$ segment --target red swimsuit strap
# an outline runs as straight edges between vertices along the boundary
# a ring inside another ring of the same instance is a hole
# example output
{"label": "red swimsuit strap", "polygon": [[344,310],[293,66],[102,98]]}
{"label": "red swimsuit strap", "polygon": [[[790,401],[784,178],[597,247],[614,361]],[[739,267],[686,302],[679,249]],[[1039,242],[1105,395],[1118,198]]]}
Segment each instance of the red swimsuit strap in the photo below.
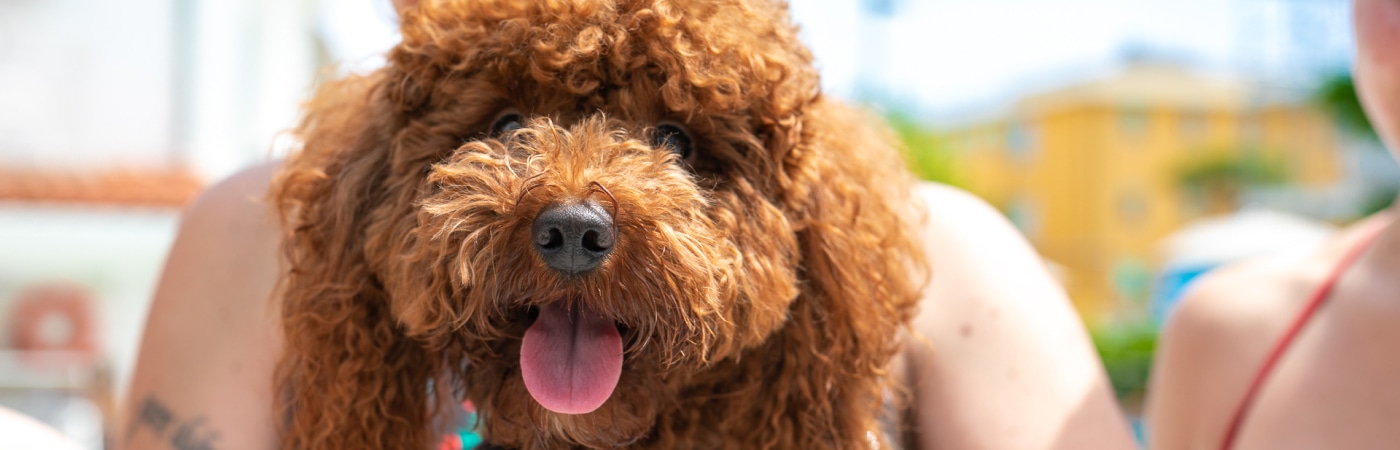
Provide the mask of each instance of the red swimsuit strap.
{"label": "red swimsuit strap", "polygon": [[1302,310],[1295,318],[1279,341],[1274,346],[1252,380],[1241,403],[1233,416],[1223,440],[1221,450],[1231,449],[1241,427],[1252,406],[1259,391],[1282,356],[1320,306],[1326,302],[1338,281],[1347,270],[1365,251],[1385,227],[1378,227],[1371,231],[1346,253],[1319,287],[1309,299]]}

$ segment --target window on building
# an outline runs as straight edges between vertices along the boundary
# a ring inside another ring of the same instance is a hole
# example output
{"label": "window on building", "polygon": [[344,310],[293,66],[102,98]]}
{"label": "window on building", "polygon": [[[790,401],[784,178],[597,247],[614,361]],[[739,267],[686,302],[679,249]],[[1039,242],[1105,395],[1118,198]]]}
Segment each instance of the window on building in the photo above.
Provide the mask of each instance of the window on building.
{"label": "window on building", "polygon": [[1261,119],[1255,115],[1245,115],[1240,121],[1239,138],[1240,142],[1246,145],[1258,145],[1263,143],[1264,139],[1264,133]]}
{"label": "window on building", "polygon": [[1121,135],[1129,137],[1139,137],[1145,135],[1150,127],[1150,117],[1148,111],[1142,108],[1131,107],[1123,109],[1119,114],[1118,119],[1118,127]]}
{"label": "window on building", "polygon": [[1117,203],[1118,214],[1121,222],[1134,225],[1142,223],[1146,220],[1148,213],[1148,203],[1145,196],[1141,191],[1133,190],[1120,195]]}
{"label": "window on building", "polygon": [[1035,126],[1026,121],[1021,119],[1011,121],[1007,128],[1006,139],[1007,151],[1013,157],[1019,160],[1027,160],[1033,157],[1038,144],[1039,137]]}
{"label": "window on building", "polygon": [[1179,133],[1183,141],[1188,142],[1192,142],[1201,140],[1207,137],[1209,129],[1209,118],[1204,112],[1183,112],[1178,118]]}

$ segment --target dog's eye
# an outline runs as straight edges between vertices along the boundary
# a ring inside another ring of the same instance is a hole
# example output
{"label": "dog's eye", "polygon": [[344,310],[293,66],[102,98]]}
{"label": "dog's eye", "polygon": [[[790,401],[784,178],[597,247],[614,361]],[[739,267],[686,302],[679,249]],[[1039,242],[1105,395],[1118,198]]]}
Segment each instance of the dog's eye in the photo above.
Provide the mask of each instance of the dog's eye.
{"label": "dog's eye", "polygon": [[682,159],[687,159],[691,156],[693,143],[690,137],[683,128],[678,125],[669,123],[663,123],[656,126],[651,137],[653,146],[658,148],[665,147],[676,153]]}
{"label": "dog's eye", "polygon": [[517,130],[523,127],[522,123],[523,117],[517,113],[507,113],[498,118],[491,128],[491,136],[498,138],[506,134]]}

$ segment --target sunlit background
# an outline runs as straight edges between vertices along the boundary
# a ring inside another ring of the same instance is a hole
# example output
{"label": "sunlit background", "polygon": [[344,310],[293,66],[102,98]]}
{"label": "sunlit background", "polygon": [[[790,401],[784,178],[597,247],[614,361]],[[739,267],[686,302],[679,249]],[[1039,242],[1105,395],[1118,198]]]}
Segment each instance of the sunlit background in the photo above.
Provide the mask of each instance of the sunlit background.
{"label": "sunlit background", "polygon": [[[1137,414],[1159,325],[1189,280],[1221,264],[1271,252],[1301,251],[1323,239],[1337,226],[1384,207],[1394,198],[1400,174],[1361,118],[1347,71],[1352,57],[1349,2],[1341,0],[923,0],[794,0],[792,10],[817,58],[828,93],[868,105],[888,117],[908,146],[911,165],[920,176],[971,190],[1004,212],[1043,255],[1090,327],[1127,412]],[[0,0],[0,349],[0,403],[48,422],[91,448],[101,448],[134,362],[144,315],[183,206],[204,186],[243,167],[278,157],[289,144],[278,134],[296,122],[298,104],[317,80],[339,73],[373,70],[397,38],[389,0],[255,0],[231,2],[191,0]]]}

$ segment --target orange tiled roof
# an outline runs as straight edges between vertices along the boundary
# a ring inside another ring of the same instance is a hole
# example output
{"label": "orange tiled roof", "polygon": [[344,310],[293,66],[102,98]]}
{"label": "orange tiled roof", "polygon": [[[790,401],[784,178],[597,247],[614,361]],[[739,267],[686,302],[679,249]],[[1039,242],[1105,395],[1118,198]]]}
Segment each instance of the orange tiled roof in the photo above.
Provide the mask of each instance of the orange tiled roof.
{"label": "orange tiled roof", "polygon": [[158,206],[181,207],[193,199],[204,186],[203,181],[189,171],[182,169],[129,169],[80,172],[65,172],[50,170],[0,168],[0,201],[92,204],[126,206]]}

